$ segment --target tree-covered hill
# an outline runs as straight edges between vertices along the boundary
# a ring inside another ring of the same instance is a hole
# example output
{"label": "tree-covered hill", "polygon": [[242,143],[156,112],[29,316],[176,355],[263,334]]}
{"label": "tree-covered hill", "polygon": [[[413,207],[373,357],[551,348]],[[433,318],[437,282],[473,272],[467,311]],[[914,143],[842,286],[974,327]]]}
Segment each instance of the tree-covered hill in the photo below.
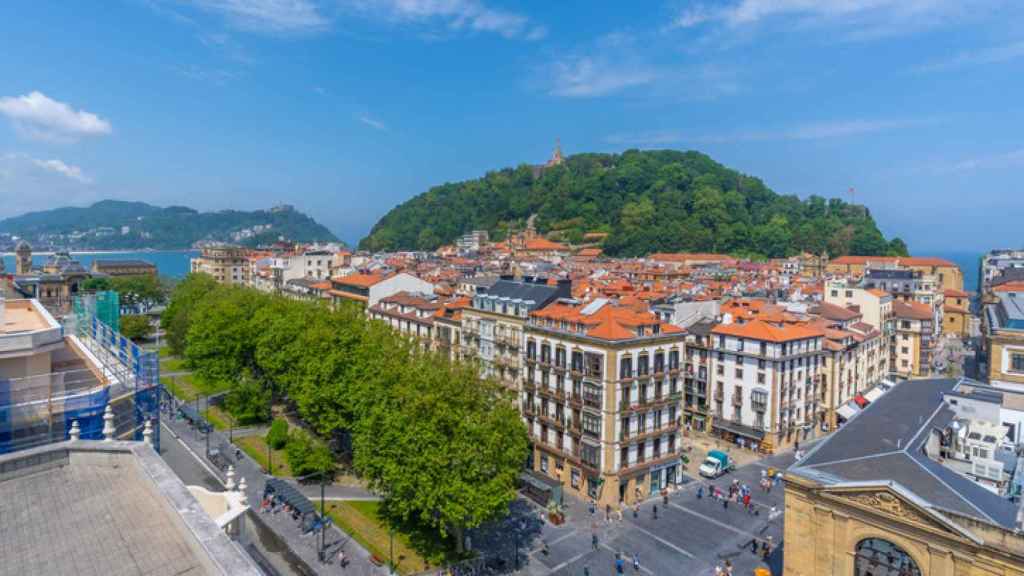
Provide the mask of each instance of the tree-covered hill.
{"label": "tree-covered hill", "polygon": [[268,210],[201,212],[186,207],[174,206],[163,208],[140,202],[104,200],[87,207],[65,207],[25,214],[0,221],[0,233],[25,238],[38,248],[48,247],[86,249],[136,249],[140,248],[173,249],[187,248],[200,241],[222,241],[253,245],[273,242],[279,237],[301,242],[336,241],[335,235],[310,217],[287,206]]}
{"label": "tree-covered hill", "polygon": [[497,239],[524,227],[527,218],[536,213],[535,225],[539,231],[578,244],[586,232],[606,232],[605,253],[618,256],[633,256],[662,251],[708,251],[778,257],[809,251],[816,253],[873,255],[906,253],[906,245],[899,239],[885,240],[866,207],[816,196],[802,200],[795,196],[775,194],[758,179],[727,168],[699,152],[629,150],[621,154],[580,154],[567,158],[563,164],[540,171],[528,165],[491,172],[479,179],[440,185],[401,204],[384,216],[359,245],[369,250],[434,249],[474,229],[486,229]]}

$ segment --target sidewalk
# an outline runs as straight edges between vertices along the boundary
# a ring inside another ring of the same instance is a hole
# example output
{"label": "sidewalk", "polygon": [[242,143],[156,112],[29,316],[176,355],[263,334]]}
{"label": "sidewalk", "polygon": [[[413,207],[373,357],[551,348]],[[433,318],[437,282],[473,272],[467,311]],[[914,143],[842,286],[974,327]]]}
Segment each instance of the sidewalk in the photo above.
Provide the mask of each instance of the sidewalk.
{"label": "sidewalk", "polygon": [[[247,495],[252,512],[281,538],[292,552],[315,574],[345,574],[355,576],[382,576],[388,574],[387,566],[375,566],[370,560],[370,554],[346,533],[332,525],[325,535],[327,564],[322,564],[318,558],[319,535],[302,535],[300,524],[286,514],[260,513],[259,506],[267,477],[257,463],[243,453],[241,458],[235,465],[235,480],[237,484],[244,477],[248,486]],[[190,428],[187,422],[164,416],[161,421],[180,438],[197,459],[223,483],[225,479],[224,473],[205,458],[206,441],[203,435]],[[209,444],[211,448],[229,444],[226,435],[214,430],[210,432]],[[344,550],[350,563],[343,569],[337,565],[338,550]],[[319,487],[316,486],[316,498],[310,498],[319,511]],[[234,453],[228,458],[234,462]],[[303,495],[310,496],[304,489]]]}

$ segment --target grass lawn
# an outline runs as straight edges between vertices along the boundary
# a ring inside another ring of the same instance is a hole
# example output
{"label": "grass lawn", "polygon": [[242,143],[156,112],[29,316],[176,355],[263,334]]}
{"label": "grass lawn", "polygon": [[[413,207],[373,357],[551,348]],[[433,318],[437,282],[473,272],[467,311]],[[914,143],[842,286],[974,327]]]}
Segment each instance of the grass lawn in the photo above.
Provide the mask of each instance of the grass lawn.
{"label": "grass lawn", "polygon": [[195,387],[191,378],[178,376],[176,377],[161,377],[161,382],[168,391],[174,396],[180,400],[192,402],[200,392]]}
{"label": "grass lawn", "polygon": [[160,363],[160,369],[164,372],[179,372],[187,370],[184,365],[185,361],[183,359],[175,357],[162,357]]}
{"label": "grass lawn", "polygon": [[167,345],[163,345],[158,348],[158,352],[159,358],[163,359],[168,358],[172,356],[170,349]]}
{"label": "grass lawn", "polygon": [[[268,468],[267,447],[265,440],[262,436],[248,436],[239,438],[235,437],[235,443],[239,447],[262,467],[265,472]],[[272,450],[273,464],[273,470],[271,474],[277,476],[290,477],[292,473],[287,463],[284,450]]]}
{"label": "grass lawn", "polygon": [[221,431],[228,430],[231,419],[230,415],[228,414],[218,406],[210,406],[209,408],[203,411],[203,415],[213,426],[217,430]]}
{"label": "grass lawn", "polygon": [[[378,515],[379,501],[334,501],[327,503],[327,510],[334,522],[348,533],[360,544],[387,564],[389,557],[389,529]],[[397,571],[402,574],[410,574],[425,571],[428,567],[424,559],[417,554],[410,546],[406,534],[394,533],[394,551]]]}

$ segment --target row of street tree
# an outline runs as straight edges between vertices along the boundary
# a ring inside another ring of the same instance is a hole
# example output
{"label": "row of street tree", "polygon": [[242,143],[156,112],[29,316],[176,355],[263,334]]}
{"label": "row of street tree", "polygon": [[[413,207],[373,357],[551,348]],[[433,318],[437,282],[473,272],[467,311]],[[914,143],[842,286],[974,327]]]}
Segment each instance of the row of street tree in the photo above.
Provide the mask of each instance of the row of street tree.
{"label": "row of street tree", "polygon": [[220,383],[230,390],[225,406],[241,422],[266,418],[270,398],[291,404],[312,433],[324,440],[342,436],[351,438],[353,467],[384,500],[382,509],[393,524],[420,534],[411,540],[433,557],[431,547],[441,541],[461,552],[463,531],[505,514],[515,494],[515,484],[528,452],[526,431],[512,401],[496,382],[480,379],[475,364],[449,361],[446,357],[430,352],[378,322],[370,321],[355,307],[330,308],[323,304],[296,301],[243,288],[220,286],[208,275],[191,274],[176,287],[162,321],[172,353],[182,355],[195,374],[208,383]]}

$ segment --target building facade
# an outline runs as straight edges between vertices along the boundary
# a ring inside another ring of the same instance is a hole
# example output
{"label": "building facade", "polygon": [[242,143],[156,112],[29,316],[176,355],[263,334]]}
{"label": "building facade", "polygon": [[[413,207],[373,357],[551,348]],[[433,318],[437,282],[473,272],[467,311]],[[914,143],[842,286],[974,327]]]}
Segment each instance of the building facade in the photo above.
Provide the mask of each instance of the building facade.
{"label": "building facade", "polygon": [[533,444],[534,470],[560,481],[566,490],[604,505],[629,504],[681,482],[683,449],[681,429],[682,399],[681,360],[683,356],[685,332],[647,312],[640,312],[600,299],[587,304],[553,304],[530,314],[525,330],[525,365],[521,393],[522,411]]}
{"label": "building facade", "polygon": [[1024,391],[1024,292],[998,292],[996,296],[997,303],[986,305],[983,320],[984,337],[983,346],[983,353],[986,360],[988,380],[994,386]]}
{"label": "building facade", "polygon": [[191,262],[191,273],[204,273],[213,277],[219,283],[230,285],[246,286],[250,284],[251,268],[247,252],[244,248],[225,245],[203,247],[199,257],[193,258]]}

